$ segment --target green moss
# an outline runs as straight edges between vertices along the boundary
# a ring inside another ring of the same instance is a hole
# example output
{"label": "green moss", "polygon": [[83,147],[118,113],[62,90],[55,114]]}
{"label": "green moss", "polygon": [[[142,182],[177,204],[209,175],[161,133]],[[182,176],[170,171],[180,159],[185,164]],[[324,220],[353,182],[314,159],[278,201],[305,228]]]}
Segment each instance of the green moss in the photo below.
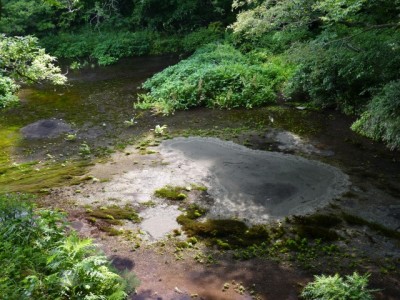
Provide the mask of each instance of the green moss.
{"label": "green moss", "polygon": [[142,206],[147,207],[153,207],[157,206],[157,203],[153,201],[149,200],[151,201],[143,202],[141,204]]}
{"label": "green moss", "polygon": [[111,206],[109,207],[101,207],[94,209],[87,209],[86,214],[88,215],[87,219],[91,224],[96,226],[100,230],[105,232],[109,235],[113,236],[122,234],[122,231],[116,229],[111,226],[114,225],[120,226],[123,225],[123,220],[129,220],[135,222],[140,222],[140,218],[136,211],[132,207],[128,206],[121,208],[117,206]]}
{"label": "green moss", "polygon": [[254,226],[250,228],[243,222],[236,220],[229,219],[213,220],[208,220],[203,222],[199,222],[196,216],[184,214],[177,217],[177,221],[182,227],[188,236],[200,238],[206,241],[207,244],[211,245],[215,245],[221,249],[232,249],[251,245],[255,243],[260,243],[269,239],[268,231],[262,226]]}
{"label": "green moss", "polygon": [[115,225],[120,225],[123,223],[119,220],[128,220],[132,221],[136,223],[140,222],[141,220],[137,212],[131,206],[126,206],[122,208],[117,206],[112,206],[108,207],[103,207],[95,209],[88,213],[89,216],[94,218],[106,220],[107,223]]}
{"label": "green moss", "polygon": [[89,223],[94,224],[97,222],[97,219],[93,217],[89,217],[86,219]]}
{"label": "green moss", "polygon": [[192,247],[192,245],[185,241],[179,241],[175,243],[175,246],[180,249],[186,249]]}
{"label": "green moss", "polygon": [[118,230],[109,225],[102,225],[98,227],[101,231],[105,232],[109,235],[112,236],[117,236],[123,234],[123,232],[122,230]]}
{"label": "green moss", "polygon": [[393,230],[382,225],[374,222],[369,221],[357,216],[345,213],[343,213],[342,216],[345,221],[350,225],[361,226],[368,226],[370,229],[375,231],[379,233],[384,236],[391,238],[400,240],[400,232]]}
{"label": "green moss", "polygon": [[190,219],[194,220],[199,218],[203,216],[207,213],[208,210],[203,208],[196,204],[190,204],[186,210],[186,216]]}
{"label": "green moss", "polygon": [[155,196],[166,199],[173,200],[185,200],[187,197],[188,196],[184,193],[182,192],[186,189],[184,187],[167,185],[162,188],[156,190],[155,192]]}
{"label": "green moss", "polygon": [[345,213],[343,213],[342,216],[343,218],[348,224],[353,225],[367,225],[369,222],[366,220],[360,217],[353,215]]}
{"label": "green moss", "polygon": [[292,218],[294,223],[303,225],[312,226],[320,226],[328,228],[330,228],[340,224],[343,221],[338,216],[322,214],[312,214],[314,215],[304,216],[293,216]]}
{"label": "green moss", "polygon": [[191,184],[191,188],[194,190],[203,191],[207,191],[207,187],[195,184]]}
{"label": "green moss", "polygon": [[339,236],[335,231],[321,227],[304,225],[298,225],[295,230],[299,236],[303,238],[307,238],[320,239],[324,241],[333,241],[339,239]]}
{"label": "green moss", "polygon": [[50,188],[77,184],[81,182],[81,176],[85,174],[87,168],[90,164],[86,162],[73,161],[75,162],[62,163],[57,163],[39,164],[36,162],[8,165],[0,165],[0,193],[23,192],[36,193]]}

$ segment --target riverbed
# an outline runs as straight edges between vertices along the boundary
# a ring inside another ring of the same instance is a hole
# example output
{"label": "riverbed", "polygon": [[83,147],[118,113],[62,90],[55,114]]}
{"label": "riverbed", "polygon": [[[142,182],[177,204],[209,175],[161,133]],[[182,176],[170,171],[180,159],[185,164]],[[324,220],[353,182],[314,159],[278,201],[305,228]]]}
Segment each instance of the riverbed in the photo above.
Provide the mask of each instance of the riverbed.
{"label": "riverbed", "polygon": [[[71,211],[71,220],[82,234],[109,241],[103,245],[109,255],[117,251],[122,256],[130,256],[127,244],[118,248],[119,243],[93,229],[80,212],[88,206],[99,204],[102,200],[121,204],[157,201],[153,194],[154,190],[164,185],[205,185],[208,191],[211,218],[229,217],[243,220],[249,224],[279,220],[294,214],[301,214],[313,212],[346,213],[361,217],[395,231],[400,229],[400,153],[388,150],[383,145],[355,134],[349,128],[354,118],[332,111],[312,111],[287,103],[253,109],[215,110],[201,108],[176,113],[170,116],[155,115],[151,112],[135,110],[133,106],[142,82],[153,74],[177,62],[179,58],[171,56],[126,59],[110,67],[94,67],[76,71],[68,70],[69,84],[63,87],[43,86],[24,87],[20,92],[21,104],[17,107],[0,113],[0,191],[5,192],[36,192],[46,205]],[[158,281],[163,261],[173,263],[170,257],[156,255],[157,250],[151,249],[136,256],[138,274],[145,277],[142,293],[155,281],[165,297],[184,299],[189,293],[181,286],[186,284],[196,290],[196,285],[185,277],[173,276],[178,283],[168,279],[168,289]],[[180,229],[175,220],[179,213],[179,207],[160,200],[159,206],[144,209],[141,214],[144,219],[142,228],[132,227],[147,232],[150,242],[161,240],[174,229]],[[372,235],[375,243],[368,244],[368,237],[361,236],[350,243],[378,259],[389,257],[396,259],[400,256],[396,242]],[[222,259],[227,268],[247,269],[244,277],[235,273],[232,278],[224,276],[223,268],[215,268],[214,273],[202,266],[195,270],[200,274],[211,272],[220,285],[233,278],[260,283],[265,277],[249,271],[247,263],[237,266],[229,260]],[[267,263],[279,276],[288,272],[292,284],[310,276]],[[314,208],[297,206],[295,200],[289,207],[279,204],[282,199],[299,199],[306,197]],[[158,125],[167,125],[166,133],[155,137],[154,128]],[[162,233],[154,225],[164,219],[169,224]],[[216,284],[211,299],[223,299]],[[176,271],[187,269],[191,262],[179,262]],[[153,269],[153,275],[146,274],[146,267],[141,258]],[[146,177],[151,183],[145,193],[139,189],[145,186]],[[242,299],[238,293],[232,293],[226,299]],[[265,296],[272,293],[265,287],[259,289]],[[197,143],[193,148],[187,148],[187,140]],[[140,299],[157,299],[153,289],[149,297]],[[235,153],[224,157],[228,148]],[[288,160],[294,168],[279,168],[287,165]],[[268,199],[275,204],[268,210]],[[205,288],[197,288],[197,293],[206,292]],[[324,188],[312,183],[320,180]],[[293,286],[286,296],[295,294]],[[129,192],[136,189],[137,199]],[[256,182],[256,177],[262,177],[261,184]],[[170,175],[178,170],[180,177]],[[255,158],[250,158],[249,153],[257,153]],[[208,147],[203,141],[212,139]],[[318,171],[310,166],[322,166]],[[330,197],[326,197],[326,190],[330,190]],[[178,285],[178,291],[169,286]],[[195,202],[199,194],[193,193]],[[271,285],[279,286],[278,280]],[[149,256],[155,261],[149,263]]]}

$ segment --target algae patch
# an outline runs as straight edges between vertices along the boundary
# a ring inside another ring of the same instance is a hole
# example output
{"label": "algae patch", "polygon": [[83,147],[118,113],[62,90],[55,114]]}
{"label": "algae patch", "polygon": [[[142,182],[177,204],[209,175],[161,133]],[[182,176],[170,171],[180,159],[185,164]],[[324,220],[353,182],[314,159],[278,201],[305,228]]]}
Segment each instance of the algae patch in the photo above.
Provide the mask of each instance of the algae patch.
{"label": "algae patch", "polygon": [[95,225],[98,229],[111,235],[119,235],[124,232],[111,226],[115,225],[120,226],[124,224],[124,220],[131,221],[135,223],[140,223],[141,219],[135,209],[129,206],[121,207],[115,205],[111,206],[105,207],[100,207],[93,209],[87,209],[86,213],[87,215],[87,219],[91,224]]}
{"label": "algae patch", "polygon": [[156,197],[162,198],[170,200],[184,200],[187,198],[187,194],[183,193],[184,190],[185,192],[185,187],[167,185],[157,190],[154,193]]}
{"label": "algae patch", "polygon": [[44,192],[48,189],[65,185],[73,185],[81,182],[81,178],[86,172],[86,168],[91,164],[86,161],[70,161],[72,162],[60,163],[54,163],[50,162],[46,163],[33,162],[17,164],[0,164],[0,193],[21,192],[35,193],[40,192]]}
{"label": "algae patch", "polygon": [[269,235],[268,231],[264,225],[256,225],[249,227],[242,221],[231,219],[208,219],[204,221],[198,220],[207,213],[207,210],[198,206],[199,205],[192,204],[187,208],[185,213],[177,217],[177,221],[182,227],[182,228],[189,237],[196,237],[205,240],[207,245],[215,245],[221,249],[230,249],[247,246],[269,240]]}

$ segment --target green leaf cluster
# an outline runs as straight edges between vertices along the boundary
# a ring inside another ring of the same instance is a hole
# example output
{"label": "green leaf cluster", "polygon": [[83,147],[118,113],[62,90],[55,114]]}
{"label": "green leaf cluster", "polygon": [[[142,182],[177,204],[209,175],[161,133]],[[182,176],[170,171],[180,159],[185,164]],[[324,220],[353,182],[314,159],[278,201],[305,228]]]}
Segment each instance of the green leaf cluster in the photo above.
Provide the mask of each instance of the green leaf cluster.
{"label": "green leaf cluster", "polygon": [[192,107],[202,106],[224,108],[244,107],[249,108],[269,103],[273,103],[276,99],[276,94],[287,75],[288,69],[282,61],[274,61],[256,53],[245,55],[228,44],[210,44],[197,50],[193,56],[157,74],[143,84],[143,88],[148,89],[148,93],[139,95],[140,101],[134,107],[146,109],[151,108],[164,114],[169,114],[177,110],[188,109]]}
{"label": "green leaf cluster", "polygon": [[[237,20],[231,27],[234,32],[233,40],[237,47],[243,51],[249,51],[255,48],[266,48],[276,55],[284,54],[296,68],[283,90],[286,100],[309,101],[315,106],[323,108],[329,107],[338,109],[347,114],[354,114],[362,117],[352,126],[356,131],[377,140],[382,140],[392,148],[400,148],[400,131],[397,118],[392,115],[397,102],[393,92],[395,88],[389,83],[399,81],[400,55],[399,41],[400,37],[400,23],[398,18],[400,11],[400,1],[384,0],[283,0],[279,1],[269,0],[236,0],[233,5],[243,10],[237,15]],[[377,127],[378,120],[386,120]]]}
{"label": "green leaf cluster", "polygon": [[347,275],[344,279],[337,274],[330,276],[323,275],[319,276],[315,276],[315,280],[307,285],[302,292],[301,296],[307,300],[331,300],[335,299],[346,300],[354,299],[361,300],[373,300],[372,293],[374,291],[367,288],[369,275],[360,275],[356,272],[351,275]]}
{"label": "green leaf cluster", "polygon": [[55,58],[46,53],[44,49],[39,47],[37,38],[31,36],[19,37],[9,37],[0,33],[0,51],[1,55],[0,60],[0,109],[9,106],[17,101],[15,94],[20,86],[16,82],[35,83],[41,81],[48,81],[54,84],[65,84],[66,78],[61,72],[60,68],[55,65]]}
{"label": "green leaf cluster", "polygon": [[56,35],[50,35],[41,39],[41,44],[52,53],[58,57],[76,60],[83,59],[89,59],[101,65],[108,65],[114,63],[123,57],[149,55],[149,54],[184,53],[192,52],[202,45],[221,39],[223,36],[223,29],[211,27],[209,28],[201,28],[187,34],[178,35],[178,34],[165,35],[158,32],[147,30],[143,30],[134,32],[124,31],[112,31],[96,32],[89,28],[83,30],[78,33],[60,33]]}
{"label": "green leaf cluster", "polygon": [[67,230],[64,215],[58,212],[43,209],[37,210],[28,201],[30,197],[23,195],[1,195],[0,201],[0,297],[10,299],[115,299],[126,299],[126,283],[120,276],[112,271],[105,256],[100,254],[90,240],[79,238],[75,232]]}
{"label": "green leaf cluster", "polygon": [[374,96],[372,100],[368,105],[366,110],[356,122],[352,125],[352,129],[359,133],[376,140],[382,139],[391,149],[400,148],[400,80],[397,81],[389,82],[378,94]]}

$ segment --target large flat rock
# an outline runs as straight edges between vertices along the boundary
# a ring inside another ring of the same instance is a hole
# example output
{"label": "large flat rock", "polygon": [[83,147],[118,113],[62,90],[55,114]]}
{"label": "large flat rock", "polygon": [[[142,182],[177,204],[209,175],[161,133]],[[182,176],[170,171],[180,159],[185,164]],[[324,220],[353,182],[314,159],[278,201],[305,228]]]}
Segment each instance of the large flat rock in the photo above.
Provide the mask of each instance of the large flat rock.
{"label": "large flat rock", "polygon": [[62,120],[54,119],[43,119],[30,124],[22,128],[21,132],[24,138],[29,139],[40,139],[55,138],[65,133],[73,131],[72,130],[71,126]]}
{"label": "large flat rock", "polygon": [[209,187],[209,192],[216,201],[210,212],[211,217],[223,218],[235,216],[246,219],[251,222],[264,221],[281,218],[289,215],[310,213],[323,206],[347,190],[349,185],[348,176],[335,167],[319,162],[310,160],[297,156],[280,153],[254,150],[232,143],[213,138],[189,137],[191,138],[177,138],[163,142],[161,146],[161,153],[169,162],[178,161],[190,167],[191,172],[195,174],[203,174],[203,179]]}

